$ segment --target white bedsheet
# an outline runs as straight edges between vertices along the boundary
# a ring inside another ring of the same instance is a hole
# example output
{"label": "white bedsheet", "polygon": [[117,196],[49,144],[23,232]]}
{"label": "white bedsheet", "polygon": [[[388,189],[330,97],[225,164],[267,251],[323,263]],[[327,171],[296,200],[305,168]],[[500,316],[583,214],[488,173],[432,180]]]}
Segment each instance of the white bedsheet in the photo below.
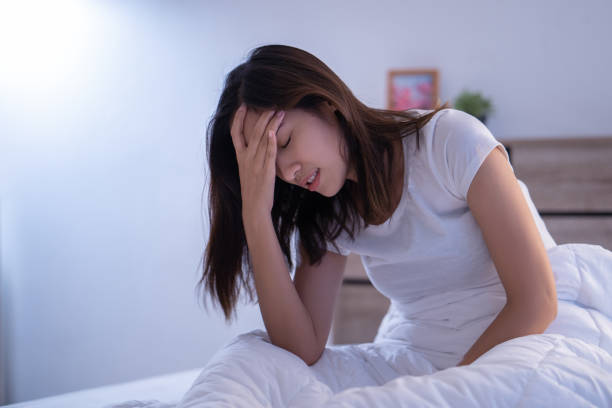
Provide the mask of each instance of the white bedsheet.
{"label": "white bedsheet", "polygon": [[[463,292],[436,298],[423,299],[409,311],[397,307],[391,308],[382,324],[375,342],[355,345],[329,346],[316,364],[309,367],[295,355],[271,344],[265,332],[257,330],[237,337],[214,356],[176,407],[400,407],[404,406],[467,407],[487,406],[504,407],[526,406],[583,407],[612,407],[612,253],[599,246],[583,244],[568,244],[549,249],[548,253],[555,276],[559,301],[558,316],[545,333],[512,339],[494,347],[469,366],[457,367],[449,364],[456,356],[452,350],[435,358],[431,351],[415,349],[402,333],[409,335],[410,322],[406,320],[410,312],[435,318],[435,311],[447,310],[451,306],[470,319],[456,320],[439,317],[439,321],[449,323],[444,329],[456,330],[458,344],[464,347],[484,330],[482,326],[494,317],[486,307],[481,307],[481,292],[466,298]],[[446,308],[440,308],[441,302],[446,302]]]}
{"label": "white bedsheet", "polygon": [[[112,405],[118,408],[165,408],[174,407],[185,393],[198,375],[201,369],[194,369],[144,379],[83,390],[2,406],[4,408],[100,408]],[[125,401],[118,404],[117,401]]]}

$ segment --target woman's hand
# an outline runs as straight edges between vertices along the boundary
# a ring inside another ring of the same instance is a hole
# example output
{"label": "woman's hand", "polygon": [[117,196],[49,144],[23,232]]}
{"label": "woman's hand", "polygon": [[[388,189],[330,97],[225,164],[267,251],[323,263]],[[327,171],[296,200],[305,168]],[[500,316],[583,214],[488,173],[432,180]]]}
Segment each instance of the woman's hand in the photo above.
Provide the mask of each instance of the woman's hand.
{"label": "woman's hand", "polygon": [[241,187],[243,218],[247,213],[270,214],[273,206],[274,190],[276,171],[276,134],[285,112],[264,111],[259,117],[253,129],[244,127],[247,108],[243,103],[235,114],[231,126],[231,135],[237,157]]}

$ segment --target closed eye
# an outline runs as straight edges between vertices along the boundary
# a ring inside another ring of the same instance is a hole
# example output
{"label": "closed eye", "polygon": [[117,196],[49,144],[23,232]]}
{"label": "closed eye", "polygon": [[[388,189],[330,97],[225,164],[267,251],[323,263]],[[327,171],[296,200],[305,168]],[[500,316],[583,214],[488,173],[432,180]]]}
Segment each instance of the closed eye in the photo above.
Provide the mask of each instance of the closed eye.
{"label": "closed eye", "polygon": [[281,146],[282,149],[283,147],[283,149],[287,147],[289,144],[291,140],[291,137],[289,137],[285,145]]}
{"label": "closed eye", "polygon": [[[284,149],[288,146],[291,140],[291,131],[288,138],[288,139],[285,145],[282,145],[281,148]],[[285,124],[284,120],[280,125],[277,130],[277,135],[279,135],[280,130],[283,126]]]}

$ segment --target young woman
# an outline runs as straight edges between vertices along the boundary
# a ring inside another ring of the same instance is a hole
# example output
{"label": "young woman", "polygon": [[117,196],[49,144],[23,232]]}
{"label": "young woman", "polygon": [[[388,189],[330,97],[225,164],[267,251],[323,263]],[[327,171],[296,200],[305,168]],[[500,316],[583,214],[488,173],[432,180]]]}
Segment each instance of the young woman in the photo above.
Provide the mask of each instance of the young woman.
{"label": "young woman", "polygon": [[[516,179],[505,150],[482,123],[468,114],[441,105],[432,110],[391,111],[371,108],[361,103],[331,69],[310,53],[290,46],[270,45],[252,50],[247,61],[229,72],[216,112],[208,127],[208,159],[210,167],[210,231],[201,283],[230,320],[242,289],[253,297],[253,284],[270,341],[302,358],[309,366],[317,361],[324,350],[348,252],[359,253],[373,285],[393,302],[376,339],[401,339],[423,354],[438,368],[470,363],[492,347],[511,338],[543,332],[556,316],[557,300],[554,277],[545,250],[555,245],[534,208],[524,185]],[[294,235],[298,237],[296,270],[293,281],[289,272],[293,266],[291,246]]]}

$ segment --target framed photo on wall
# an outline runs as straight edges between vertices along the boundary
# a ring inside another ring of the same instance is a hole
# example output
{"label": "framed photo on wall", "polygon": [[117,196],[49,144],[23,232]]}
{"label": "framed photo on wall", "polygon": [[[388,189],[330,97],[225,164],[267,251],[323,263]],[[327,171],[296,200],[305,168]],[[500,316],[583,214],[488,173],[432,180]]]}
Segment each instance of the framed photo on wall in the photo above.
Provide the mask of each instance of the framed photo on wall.
{"label": "framed photo on wall", "polygon": [[396,110],[419,109],[433,109],[438,99],[438,71],[435,69],[409,69],[407,70],[390,70],[388,73],[388,96],[387,109]]}

